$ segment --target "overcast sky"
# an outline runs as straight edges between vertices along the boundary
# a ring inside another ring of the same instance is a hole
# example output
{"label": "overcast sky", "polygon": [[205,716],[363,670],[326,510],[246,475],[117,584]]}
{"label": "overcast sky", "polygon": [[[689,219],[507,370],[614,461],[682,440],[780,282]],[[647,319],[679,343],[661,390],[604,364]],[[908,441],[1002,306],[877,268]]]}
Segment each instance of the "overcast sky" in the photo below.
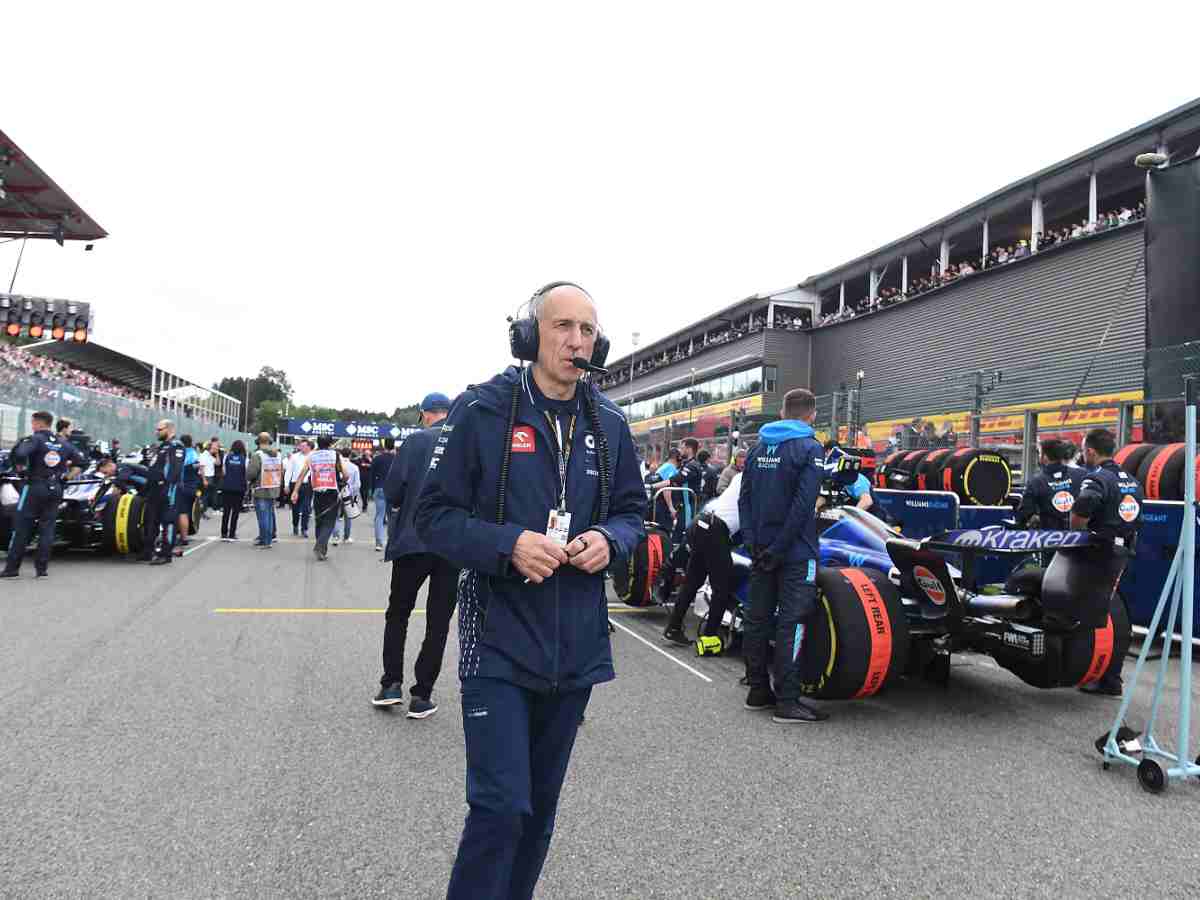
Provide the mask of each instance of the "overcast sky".
{"label": "overcast sky", "polygon": [[[1093,4],[847,4],[486,3],[470,4],[295,3],[109,4],[60,2],[5,9],[3,129],[111,234],[93,252],[31,241],[14,290],[91,301],[97,311],[96,340],[206,384],[269,364],[288,371],[300,401],[388,410],[433,390],[454,393],[508,364],[504,318],[546,280],[573,279],[589,287],[619,356],[639,329],[645,343],[750,294],[794,284],[945,215],[982,195],[1184,103],[1196,95],[1194,15],[1162,5],[1112,16]],[[0,246],[1,289],[11,276],[16,244]]]}

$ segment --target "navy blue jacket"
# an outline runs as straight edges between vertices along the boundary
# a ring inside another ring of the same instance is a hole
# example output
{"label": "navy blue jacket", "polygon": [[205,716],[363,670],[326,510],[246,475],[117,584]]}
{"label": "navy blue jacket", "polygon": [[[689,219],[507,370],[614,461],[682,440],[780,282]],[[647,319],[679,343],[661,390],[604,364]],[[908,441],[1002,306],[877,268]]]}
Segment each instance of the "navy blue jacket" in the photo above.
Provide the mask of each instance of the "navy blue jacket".
{"label": "navy blue jacket", "polygon": [[739,495],[739,515],[744,541],[755,553],[767,551],[783,562],[804,562],[820,558],[815,518],[815,505],[823,475],[824,450],[810,426],[798,420],[784,420],[764,425],[759,434],[759,443],[748,453]]}
{"label": "navy blue jacket", "polygon": [[81,466],[85,464],[83,454],[72,444],[61,439],[47,428],[35,432],[18,443],[12,453],[12,460],[28,467],[25,473],[27,479],[33,481],[49,481],[58,482],[65,477],[71,464]]}
{"label": "navy blue jacket", "polygon": [[385,486],[388,474],[396,458],[396,453],[391,451],[384,451],[373,457],[370,468],[369,483],[372,492]]}
{"label": "navy blue jacket", "polygon": [[[459,588],[460,677],[496,678],[539,691],[573,690],[614,678],[604,578],[566,565],[541,584],[527,583],[511,565],[512,549],[523,530],[546,533],[548,514],[558,504],[559,472],[550,423],[535,404],[530,371],[511,367],[486,384],[469,388],[455,403],[435,446],[416,513],[416,531],[429,549],[467,571]],[[570,538],[593,527],[607,537],[616,556],[629,556],[642,538],[645,497],[637,455],[624,414],[590,384],[580,383],[578,391],[588,391],[608,444],[611,479],[609,518],[603,525],[592,525],[599,501],[598,450],[589,417],[581,410],[573,430],[572,451],[567,469],[566,502],[572,516]],[[513,386],[520,388],[503,525],[495,524],[499,483]]]}
{"label": "navy blue jacket", "polygon": [[1108,459],[1086,474],[1075,502],[1073,513],[1088,518],[1088,530],[1101,538],[1112,541],[1119,538],[1128,549],[1136,537],[1143,523],[1142,511],[1143,497],[1141,486],[1135,477],[1123,471],[1114,460]]}
{"label": "navy blue jacket", "polygon": [[147,484],[152,488],[161,485],[167,489],[181,483],[184,473],[185,447],[176,439],[172,438],[161,442],[153,448],[152,458],[148,466]]}
{"label": "navy blue jacket", "polygon": [[221,486],[221,491],[244,493],[247,485],[247,462],[246,457],[231,451],[225,454]]}
{"label": "navy blue jacket", "polygon": [[442,433],[442,423],[410,435],[399,448],[388,470],[386,480],[382,485],[388,507],[398,510],[392,518],[384,561],[393,561],[403,556],[428,552],[426,546],[417,535],[413,522],[415,510],[429,465],[435,443]]}
{"label": "navy blue jacket", "polygon": [[1069,465],[1063,461],[1041,466],[1041,471],[1032,475],[1025,487],[1020,505],[1016,513],[1017,523],[1023,527],[1034,515],[1038,516],[1041,529],[1070,530],[1070,514],[1086,473],[1083,469]]}

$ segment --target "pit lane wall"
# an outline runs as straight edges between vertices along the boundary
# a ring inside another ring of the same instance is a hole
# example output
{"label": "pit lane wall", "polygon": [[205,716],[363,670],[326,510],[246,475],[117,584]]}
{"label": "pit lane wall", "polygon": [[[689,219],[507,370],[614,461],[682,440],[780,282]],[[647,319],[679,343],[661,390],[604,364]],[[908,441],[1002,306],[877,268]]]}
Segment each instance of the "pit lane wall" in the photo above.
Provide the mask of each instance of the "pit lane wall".
{"label": "pit lane wall", "polygon": [[217,436],[226,448],[236,439],[249,440],[247,435],[219,427],[214,421],[186,415],[182,405],[178,411],[162,410],[143,403],[57,381],[31,377],[11,370],[0,369],[0,449],[11,449],[21,437],[31,433],[31,413],[44,409],[59,417],[70,418],[75,428],[88,434],[93,441],[109,442],[116,437],[127,451],[156,441],[154,427],[162,417],[175,420],[178,434],[190,434],[199,442]]}
{"label": "pit lane wall", "polygon": [[[986,270],[924,297],[811,332],[811,385],[817,395],[834,393],[842,385],[855,385],[857,371],[864,371],[863,417],[873,441],[885,441],[900,423],[919,415],[940,423],[951,419],[961,435],[968,431],[966,416],[973,406],[975,370],[1000,371],[1005,375],[986,399],[989,413],[1041,404],[1070,403],[1073,397],[1135,399],[1142,391],[1146,309],[1142,226],[1127,227],[1078,245],[1054,248],[1023,264]],[[1101,425],[1103,417],[1094,414],[1079,426]]]}

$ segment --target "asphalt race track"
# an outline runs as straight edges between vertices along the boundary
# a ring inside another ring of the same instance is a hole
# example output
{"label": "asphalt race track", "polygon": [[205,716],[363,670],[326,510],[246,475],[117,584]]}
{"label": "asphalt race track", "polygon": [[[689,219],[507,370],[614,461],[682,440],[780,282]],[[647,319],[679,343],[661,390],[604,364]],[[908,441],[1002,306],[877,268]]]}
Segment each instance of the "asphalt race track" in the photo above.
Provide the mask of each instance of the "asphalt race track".
{"label": "asphalt race track", "polygon": [[[160,569],[83,556],[56,556],[49,579],[36,580],[28,560],[21,580],[0,584],[0,897],[441,897],[465,812],[463,758],[454,637],[435,696],[443,708],[426,722],[374,708],[389,569],[370,544],[367,516],[355,522],[359,543],[331,549],[328,562],[316,563],[307,543],[290,537],[270,552],[253,548],[254,517],[248,516],[238,545],[206,541],[217,523],[208,520],[188,557]],[[677,898],[1200,895],[1200,782],[1176,783],[1157,798],[1139,789],[1132,768],[1103,772],[1091,741],[1108,726],[1117,701],[1034,690],[980,657],[958,659],[948,689],[913,681],[871,701],[832,705],[833,719],[823,726],[779,726],[742,708],[741,659],[697,659],[685,648],[662,649],[662,614],[614,608],[617,682],[597,688],[575,754],[539,896],[551,898]],[[424,628],[419,614],[409,631],[409,669]],[[1159,737],[1174,746],[1174,716],[1169,714]],[[1147,704],[1139,703],[1130,724],[1141,726]]]}

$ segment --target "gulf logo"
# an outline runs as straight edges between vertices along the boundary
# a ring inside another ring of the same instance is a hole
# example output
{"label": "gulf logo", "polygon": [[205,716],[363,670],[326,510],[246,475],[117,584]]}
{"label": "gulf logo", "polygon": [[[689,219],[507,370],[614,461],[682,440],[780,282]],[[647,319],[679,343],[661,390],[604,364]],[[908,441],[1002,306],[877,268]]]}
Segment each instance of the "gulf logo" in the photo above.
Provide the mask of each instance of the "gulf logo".
{"label": "gulf logo", "polygon": [[1118,507],[1118,513],[1122,520],[1126,522],[1132,522],[1136,520],[1140,512],[1140,506],[1136,499],[1130,495],[1125,495],[1122,499]]}
{"label": "gulf logo", "polygon": [[913,572],[914,579],[919,587],[935,605],[942,606],[946,601],[945,591],[939,579],[929,570],[922,566],[915,566]]}
{"label": "gulf logo", "polygon": [[1057,512],[1064,513],[1070,512],[1073,508],[1074,502],[1074,498],[1070,491],[1064,490],[1059,490],[1053,497],[1051,503]]}
{"label": "gulf logo", "polygon": [[511,448],[513,453],[531,453],[535,452],[535,432],[532,427],[523,425],[514,427]]}

